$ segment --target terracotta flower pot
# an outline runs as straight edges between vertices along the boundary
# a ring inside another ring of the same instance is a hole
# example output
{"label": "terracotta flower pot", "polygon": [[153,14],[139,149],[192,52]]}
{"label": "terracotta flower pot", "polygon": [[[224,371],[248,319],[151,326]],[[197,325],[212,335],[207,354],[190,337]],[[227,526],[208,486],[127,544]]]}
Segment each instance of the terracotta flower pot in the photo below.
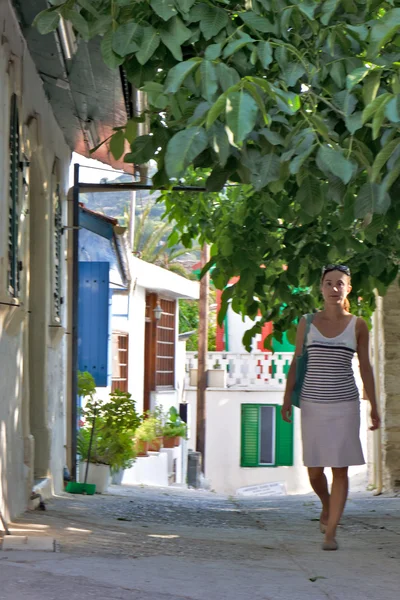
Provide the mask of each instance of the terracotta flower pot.
{"label": "terracotta flower pot", "polygon": [[148,456],[149,442],[141,440],[137,440],[136,443],[137,456]]}
{"label": "terracotta flower pot", "polygon": [[181,438],[180,436],[176,436],[175,439],[175,447],[179,447],[180,445]]}
{"label": "terracotta flower pot", "polygon": [[176,437],[168,437],[164,436],[163,441],[164,439],[164,448],[174,448],[176,444]]}
{"label": "terracotta flower pot", "polygon": [[163,444],[163,437],[157,437],[149,443],[149,445],[148,450],[154,452],[159,452]]}

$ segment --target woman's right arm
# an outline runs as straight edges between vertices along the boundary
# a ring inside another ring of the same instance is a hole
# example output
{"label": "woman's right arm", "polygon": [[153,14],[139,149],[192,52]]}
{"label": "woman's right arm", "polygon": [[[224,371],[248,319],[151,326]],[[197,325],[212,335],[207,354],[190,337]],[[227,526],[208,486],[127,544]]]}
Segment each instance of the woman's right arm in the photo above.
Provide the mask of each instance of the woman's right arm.
{"label": "woman's right arm", "polygon": [[295,385],[296,377],[296,357],[302,354],[303,348],[303,344],[306,328],[306,321],[304,317],[300,321],[297,329],[296,338],[296,346],[293,358],[287,377],[283,406],[282,405],[281,413],[283,420],[287,422],[291,422],[292,410],[291,396]]}

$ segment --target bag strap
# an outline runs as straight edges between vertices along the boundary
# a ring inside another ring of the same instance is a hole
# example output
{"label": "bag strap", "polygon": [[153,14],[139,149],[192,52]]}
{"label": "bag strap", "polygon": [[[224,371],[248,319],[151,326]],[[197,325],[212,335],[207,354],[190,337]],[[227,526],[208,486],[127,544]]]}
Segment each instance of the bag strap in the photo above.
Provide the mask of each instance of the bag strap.
{"label": "bag strap", "polygon": [[306,320],[306,329],[303,342],[303,352],[304,352],[306,345],[308,335],[310,328],[310,326],[314,318],[314,313],[310,313],[305,315],[304,316]]}

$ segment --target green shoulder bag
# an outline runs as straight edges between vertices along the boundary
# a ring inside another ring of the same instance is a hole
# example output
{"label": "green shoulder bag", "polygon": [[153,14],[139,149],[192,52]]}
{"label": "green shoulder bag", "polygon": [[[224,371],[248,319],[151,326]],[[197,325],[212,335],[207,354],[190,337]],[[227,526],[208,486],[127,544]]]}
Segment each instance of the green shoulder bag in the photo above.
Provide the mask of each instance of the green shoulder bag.
{"label": "green shoulder bag", "polygon": [[300,401],[303,384],[307,369],[308,355],[306,344],[310,326],[314,318],[314,314],[305,314],[306,324],[306,329],[303,342],[302,354],[296,357],[296,379],[294,388],[291,397],[291,401],[293,406],[300,408]]}

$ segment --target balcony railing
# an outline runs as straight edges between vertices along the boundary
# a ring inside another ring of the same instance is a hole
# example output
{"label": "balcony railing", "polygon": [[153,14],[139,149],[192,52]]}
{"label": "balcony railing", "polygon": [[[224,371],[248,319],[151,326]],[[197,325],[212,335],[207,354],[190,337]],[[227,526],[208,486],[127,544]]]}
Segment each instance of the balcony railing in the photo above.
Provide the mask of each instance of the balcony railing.
{"label": "balcony railing", "polygon": [[[207,368],[209,371],[217,369],[225,371],[223,379],[225,387],[248,388],[259,388],[272,387],[276,389],[283,389],[285,385],[288,371],[293,357],[293,353],[282,353],[277,352],[273,354],[269,353],[244,353],[240,354],[225,352],[209,352],[207,358]],[[194,381],[193,370],[197,370],[197,354],[194,352],[186,352],[186,386],[194,385]],[[213,383],[209,383],[209,387],[214,387]]]}

